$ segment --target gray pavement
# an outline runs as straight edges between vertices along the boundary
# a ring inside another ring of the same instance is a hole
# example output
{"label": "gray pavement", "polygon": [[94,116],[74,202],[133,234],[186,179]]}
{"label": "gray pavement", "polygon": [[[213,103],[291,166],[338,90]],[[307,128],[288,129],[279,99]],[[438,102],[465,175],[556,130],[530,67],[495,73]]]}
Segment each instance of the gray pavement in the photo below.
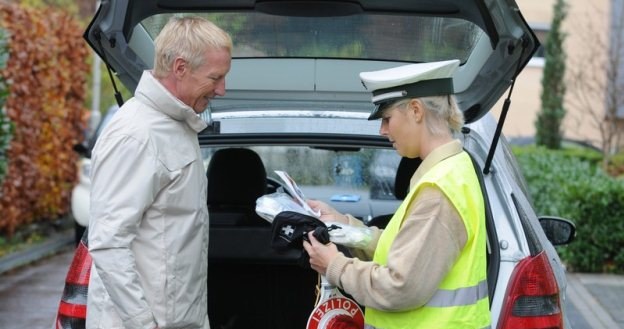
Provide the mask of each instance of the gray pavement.
{"label": "gray pavement", "polygon": [[624,275],[600,274],[567,273],[568,285],[567,295],[569,308],[571,305],[572,313],[578,315],[571,319],[572,329],[624,329]]}
{"label": "gray pavement", "polygon": [[0,329],[51,329],[55,327],[54,323],[63,289],[66,275],[73,256],[72,245],[67,245],[56,254],[49,254],[43,259],[38,260],[10,271],[5,272],[0,275]]}
{"label": "gray pavement", "polygon": [[74,241],[74,236],[73,229],[55,233],[48,237],[45,242],[33,246],[24,250],[10,254],[0,258],[0,274],[7,272],[55,254],[67,247],[73,245]]}

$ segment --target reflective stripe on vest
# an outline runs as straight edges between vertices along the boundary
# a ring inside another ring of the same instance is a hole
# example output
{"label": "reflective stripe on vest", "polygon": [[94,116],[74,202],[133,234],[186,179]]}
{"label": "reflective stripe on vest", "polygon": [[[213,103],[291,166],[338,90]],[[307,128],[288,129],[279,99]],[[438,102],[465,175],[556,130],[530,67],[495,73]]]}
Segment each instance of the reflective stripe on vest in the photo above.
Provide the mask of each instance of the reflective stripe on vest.
{"label": "reflective stripe on vest", "polygon": [[466,287],[453,290],[438,289],[432,297],[425,305],[429,307],[447,307],[469,305],[477,303],[478,300],[488,297],[488,291],[487,280],[482,280],[477,286]]}
{"label": "reflective stripe on vest", "polygon": [[[364,327],[364,329],[385,329],[383,328],[378,328],[374,326],[372,326],[369,324],[365,324]],[[493,327],[489,325],[485,326],[487,327],[479,328],[480,329],[490,329]]]}
{"label": "reflective stripe on vest", "polygon": [[[384,329],[382,328],[378,328],[374,326],[366,324],[365,323],[364,329]],[[491,325],[488,325],[488,326],[481,328],[479,329],[491,329]]]}
{"label": "reflective stripe on vest", "polygon": [[442,280],[433,296],[426,304],[419,308],[399,311],[384,311],[366,307],[365,320],[370,329],[459,328],[487,328],[491,321],[490,317],[486,271],[486,248],[485,213],[482,191],[471,160],[467,153],[461,152],[434,165],[413,187],[390,221],[380,238],[372,260],[384,267],[387,263],[387,256],[407,214],[407,210],[423,186],[435,186],[441,190],[458,212],[465,226],[467,237],[466,243],[452,267]]}

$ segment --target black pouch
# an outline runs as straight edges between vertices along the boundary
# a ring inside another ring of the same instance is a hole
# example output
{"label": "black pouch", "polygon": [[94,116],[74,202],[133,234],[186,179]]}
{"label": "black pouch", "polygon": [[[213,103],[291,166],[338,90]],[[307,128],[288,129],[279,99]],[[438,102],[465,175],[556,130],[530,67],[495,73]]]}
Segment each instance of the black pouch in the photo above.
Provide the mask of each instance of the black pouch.
{"label": "black pouch", "polygon": [[272,229],[271,244],[274,249],[281,252],[287,251],[293,249],[302,253],[299,259],[299,265],[306,268],[310,268],[308,253],[303,248],[303,241],[308,239],[307,234],[314,230],[314,235],[321,243],[325,244],[329,243],[329,235],[327,226],[321,221],[314,217],[296,212],[290,211],[283,211],[276,215],[272,223]]}

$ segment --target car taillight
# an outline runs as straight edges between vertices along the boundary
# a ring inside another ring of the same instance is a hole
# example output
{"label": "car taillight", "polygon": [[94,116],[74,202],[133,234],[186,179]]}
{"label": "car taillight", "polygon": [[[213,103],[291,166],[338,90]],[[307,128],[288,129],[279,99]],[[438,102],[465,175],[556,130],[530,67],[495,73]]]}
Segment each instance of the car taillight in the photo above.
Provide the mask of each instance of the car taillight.
{"label": "car taillight", "polygon": [[563,318],[559,300],[559,288],[545,251],[533,257],[528,257],[519,262],[512,275],[506,294],[498,326],[499,329],[548,329],[563,328]]}
{"label": "car taillight", "polygon": [[92,261],[85,243],[80,242],[77,247],[66,278],[65,286],[59,306],[56,322],[56,329],[72,329],[85,328],[87,296],[91,265]]}

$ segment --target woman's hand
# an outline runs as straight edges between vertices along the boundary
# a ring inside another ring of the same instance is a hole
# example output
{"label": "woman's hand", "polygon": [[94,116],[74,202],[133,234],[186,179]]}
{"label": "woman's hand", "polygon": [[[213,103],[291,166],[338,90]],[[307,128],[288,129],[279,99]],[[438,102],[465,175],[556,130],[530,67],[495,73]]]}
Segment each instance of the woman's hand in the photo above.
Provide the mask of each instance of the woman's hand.
{"label": "woman's hand", "polygon": [[320,211],[320,220],[324,222],[337,222],[345,224],[349,224],[349,220],[347,216],[342,214],[327,204],[321,201],[315,200],[307,200],[308,205],[315,211]]}
{"label": "woman's hand", "polygon": [[308,235],[309,242],[304,240],[303,245],[304,248],[309,255],[311,268],[318,272],[320,274],[324,276],[330,263],[338,254],[339,252],[335,244],[329,243],[325,245],[321,243],[314,237],[313,232],[309,232]]}

